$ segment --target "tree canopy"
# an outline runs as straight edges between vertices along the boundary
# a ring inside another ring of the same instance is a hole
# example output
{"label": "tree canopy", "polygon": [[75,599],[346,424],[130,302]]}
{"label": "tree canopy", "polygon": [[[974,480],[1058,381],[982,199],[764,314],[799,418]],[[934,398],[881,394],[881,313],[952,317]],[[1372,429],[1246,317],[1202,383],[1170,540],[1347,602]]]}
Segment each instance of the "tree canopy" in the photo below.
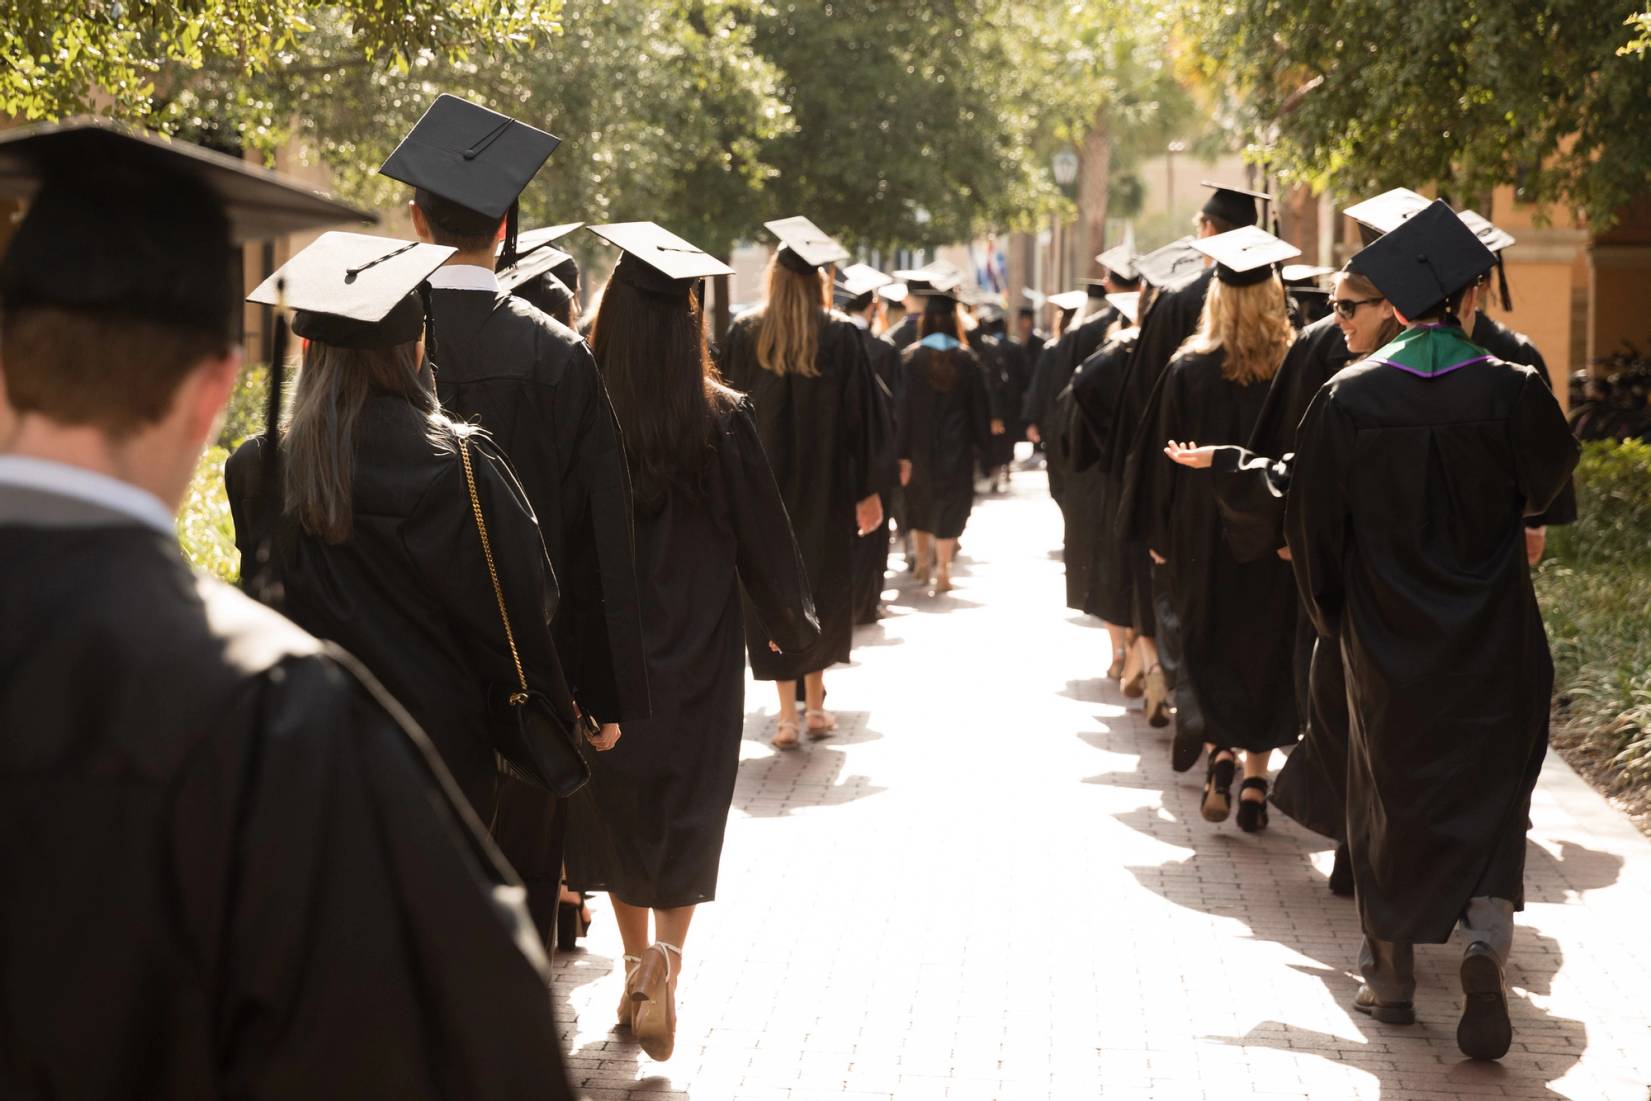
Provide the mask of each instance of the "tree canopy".
{"label": "tree canopy", "polygon": [[1352,195],[1398,186],[1436,186],[1450,196],[1476,202],[1498,185],[1514,184],[1522,201],[1573,207],[1597,227],[1609,225],[1628,201],[1643,193],[1651,171],[1651,62],[1635,51],[1651,24],[1635,0],[1464,0],[1396,9],[1386,0],[1202,0],[1189,18],[1188,31],[1198,39],[1204,76],[1231,88],[1239,122],[1250,138],[1250,154],[1284,179]]}

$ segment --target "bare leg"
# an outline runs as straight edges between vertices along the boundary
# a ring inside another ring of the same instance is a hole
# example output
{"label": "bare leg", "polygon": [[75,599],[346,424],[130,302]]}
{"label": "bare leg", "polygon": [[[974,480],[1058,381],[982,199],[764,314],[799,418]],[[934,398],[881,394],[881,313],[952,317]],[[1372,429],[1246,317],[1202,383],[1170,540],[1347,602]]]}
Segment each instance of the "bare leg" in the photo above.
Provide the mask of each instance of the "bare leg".
{"label": "bare leg", "polygon": [[1109,678],[1115,679],[1123,674],[1126,654],[1129,648],[1127,637],[1128,633],[1126,628],[1112,623],[1105,623],[1110,642],[1111,664],[1108,674]]}
{"label": "bare leg", "polygon": [[805,726],[810,737],[816,739],[828,737],[836,727],[835,717],[824,709],[825,691],[823,677],[823,670],[806,674],[804,680],[805,702]]}
{"label": "bare leg", "polygon": [[912,544],[915,563],[914,573],[920,582],[927,581],[929,576],[929,567],[930,547],[932,539],[931,533],[915,530],[912,533]]}
{"label": "bare leg", "polygon": [[942,538],[936,540],[938,563],[936,579],[936,591],[941,592],[950,591],[953,587],[950,580],[952,563],[956,552],[958,542],[957,538]]}
{"label": "bare leg", "polygon": [[649,928],[649,909],[631,906],[610,894],[610,904],[623,941],[625,955],[640,957],[641,953],[652,941]]}
{"label": "bare leg", "polygon": [[[1243,762],[1243,775],[1245,779],[1258,778],[1265,780],[1269,774],[1270,751],[1245,751]],[[1266,797],[1265,791],[1257,788],[1248,788],[1241,791],[1240,797],[1241,801],[1264,802]]]}
{"label": "bare leg", "polygon": [[684,945],[690,924],[695,912],[695,906],[691,906],[654,910],[654,922],[658,940],[680,948]]}
{"label": "bare leg", "polygon": [[775,682],[779,698],[779,703],[776,732],[771,744],[783,748],[796,745],[798,740],[798,728],[796,716],[796,680],[783,680]]}

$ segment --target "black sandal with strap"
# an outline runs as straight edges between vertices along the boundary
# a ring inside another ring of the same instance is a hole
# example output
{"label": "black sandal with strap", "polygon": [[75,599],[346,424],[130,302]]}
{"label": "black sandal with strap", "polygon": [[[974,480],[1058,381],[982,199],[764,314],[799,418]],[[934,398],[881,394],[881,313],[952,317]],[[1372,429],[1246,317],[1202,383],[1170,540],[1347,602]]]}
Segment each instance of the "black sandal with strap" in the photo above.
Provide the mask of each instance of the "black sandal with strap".
{"label": "black sandal with strap", "polygon": [[1231,750],[1217,749],[1210,752],[1200,811],[1205,820],[1214,823],[1224,822],[1231,814],[1232,804],[1231,789],[1236,770],[1236,760]]}
{"label": "black sandal with strap", "polygon": [[[1237,826],[1246,832],[1259,832],[1267,828],[1269,820],[1266,797],[1269,785],[1267,779],[1260,777],[1250,777],[1243,780],[1240,786],[1240,797],[1237,816]],[[1258,800],[1246,800],[1242,798],[1243,792],[1249,790],[1259,790],[1263,797]]]}

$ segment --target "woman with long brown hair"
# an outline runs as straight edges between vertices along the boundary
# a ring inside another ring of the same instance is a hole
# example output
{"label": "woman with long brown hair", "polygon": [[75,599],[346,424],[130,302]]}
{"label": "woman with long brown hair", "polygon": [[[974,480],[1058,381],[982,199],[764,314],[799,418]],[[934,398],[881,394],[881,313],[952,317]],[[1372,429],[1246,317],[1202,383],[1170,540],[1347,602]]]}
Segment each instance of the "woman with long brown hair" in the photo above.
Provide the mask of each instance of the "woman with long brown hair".
{"label": "woman with long brown hair", "polygon": [[[494,821],[498,778],[491,728],[500,685],[517,683],[517,662],[530,687],[550,698],[571,722],[572,703],[548,626],[559,596],[534,515],[504,455],[483,432],[444,416],[424,374],[425,307],[419,293],[406,293],[385,319],[375,324],[317,310],[297,310],[292,330],[305,340],[291,415],[280,433],[282,486],[263,484],[264,436],[248,441],[229,459],[225,475],[239,549],[249,565],[261,544],[271,547],[271,572],[285,594],[281,610],[303,628],[350,651],[378,677],[429,736],[484,826]],[[368,293],[368,285],[427,255],[431,271],[454,250],[356,234],[329,234],[291,260],[281,273],[295,293],[312,280],[336,276],[335,299],[342,304]],[[477,527],[477,509],[485,518],[492,569]],[[511,619],[512,642],[501,619],[501,601]]]}
{"label": "woman with long brown hair", "polygon": [[989,400],[980,363],[965,341],[956,299],[949,291],[938,288],[927,293],[918,331],[920,339],[903,353],[904,382],[897,422],[901,481],[905,491],[906,513],[913,535],[917,579],[922,583],[930,578],[932,547],[934,592],[941,593],[952,590],[951,571],[957,544],[973,507],[975,464],[986,456],[991,445]]}
{"label": "woman with long brown hair", "polygon": [[797,680],[804,680],[807,731],[811,738],[829,737],[837,722],[824,708],[824,669],[850,659],[853,625],[852,561],[855,538],[879,526],[883,507],[875,488],[892,442],[875,393],[875,377],[857,328],[830,308],[831,280],[823,269],[848,257],[848,252],[802,217],[767,223],[783,243],[767,267],[765,303],[735,319],[720,350],[719,366],[729,385],[749,396],[760,436],[790,516],[807,570],[822,633],[816,643],[797,653],[773,654],[766,647],[759,618],[748,605],[747,636],[752,672],[756,679],[776,682],[779,708],[774,745],[786,749],[798,744]]}
{"label": "woman with long brown hair", "polygon": [[[1210,481],[1162,458],[1163,466],[1151,481],[1147,531],[1149,551],[1167,570],[1169,596],[1183,625],[1185,668],[1195,708],[1181,707],[1176,720],[1184,734],[1188,725],[1199,722],[1209,761],[1201,810],[1207,821],[1222,822],[1230,815],[1237,749],[1245,752],[1238,825],[1250,833],[1267,826],[1268,760],[1273,749],[1294,743],[1299,733],[1291,663],[1296,615],[1294,583],[1288,564],[1275,555],[1241,563],[1224,538],[1221,517]],[[1195,241],[1194,246],[1217,261],[1198,326],[1169,364],[1153,413],[1157,439],[1236,442],[1248,439],[1273,378],[1294,340],[1282,285],[1272,267],[1298,251],[1254,226]]]}
{"label": "woman with long brown hair", "polygon": [[728,273],[726,266],[651,222],[589,227],[593,233],[624,250],[595,315],[590,342],[626,443],[633,490],[639,591],[647,634],[647,666],[653,709],[650,718],[626,722],[624,740],[611,752],[593,760],[593,781],[570,803],[569,880],[584,889],[608,891],[624,945],[626,982],[618,1013],[652,1059],[666,1060],[674,1049],[675,992],[683,945],[696,906],[715,896],[723,837],[736,779],[744,715],[746,629],[741,610],[742,592],[757,622],[748,641],[765,652],[802,651],[818,636],[803,565],[745,398],[722,383],[707,351],[697,284],[703,277]]}

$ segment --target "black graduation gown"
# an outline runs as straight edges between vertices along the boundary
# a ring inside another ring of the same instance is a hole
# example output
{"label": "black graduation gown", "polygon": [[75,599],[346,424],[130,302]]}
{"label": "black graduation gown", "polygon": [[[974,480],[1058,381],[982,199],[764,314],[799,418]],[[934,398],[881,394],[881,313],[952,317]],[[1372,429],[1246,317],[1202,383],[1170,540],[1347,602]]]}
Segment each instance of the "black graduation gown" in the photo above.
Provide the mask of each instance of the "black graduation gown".
{"label": "black graduation gown", "polygon": [[1443,943],[1471,897],[1492,896],[1522,904],[1528,806],[1546,748],[1553,669],[1525,558],[1521,518],[1549,506],[1576,462],[1577,449],[1552,394],[1531,369],[1490,359],[1426,378],[1369,359],[1341,371],[1315,398],[1299,428],[1296,470],[1286,502],[1286,527],[1301,592],[1320,634],[1339,640],[1347,679],[1349,710],[1348,841],[1364,930],[1382,940]]}
{"label": "black graduation gown", "polygon": [[[291,515],[277,516],[278,499],[263,486],[262,437],[247,441],[231,456],[224,471],[238,548],[246,562],[273,527],[272,567],[283,592],[282,611],[303,628],[352,652],[399,699],[434,743],[482,821],[492,823],[496,800],[495,760],[489,729],[489,708],[517,679],[483,553],[452,426],[432,438],[432,421],[402,397],[380,393],[368,398],[356,426],[352,464],[352,533],[343,543],[331,544],[302,530]],[[531,510],[500,449],[480,433],[472,433],[470,447],[477,489],[521,660],[530,685],[564,702],[567,690],[548,624],[558,604],[557,587]]]}
{"label": "black graduation gown", "polygon": [[506,453],[539,520],[545,545],[564,592],[554,627],[570,683],[581,705],[605,723],[646,717],[649,708],[634,556],[629,477],[619,432],[604,385],[587,346],[571,331],[517,297],[439,288],[431,292],[432,348],[440,404],[455,418],[480,424]]}
{"label": "black graduation gown", "polygon": [[[1151,478],[1149,546],[1167,559],[1168,594],[1181,624],[1184,661],[1183,676],[1189,679],[1203,719],[1203,741],[1257,752],[1294,743],[1299,733],[1291,673],[1296,598],[1289,566],[1277,557],[1241,564],[1226,543],[1210,478],[1171,462],[1159,452],[1160,469]],[[1171,360],[1157,402],[1155,436],[1160,439],[1213,441],[1247,439],[1266,395],[1265,384],[1238,385],[1222,376],[1225,352],[1202,353],[1186,351]],[[1183,730],[1189,718],[1178,716]]]}
{"label": "black graduation gown", "polygon": [[0,1097],[219,1099],[223,1098],[568,1099],[545,958],[520,905],[521,887],[484,836],[426,738],[356,662],[230,588],[190,573],[172,537],[112,514],[73,526],[41,526],[46,496],[0,489],[0,805],[0,975]]}
{"label": "black graduation gown", "polygon": [[919,340],[919,320],[922,310],[917,311],[909,311],[896,326],[884,334],[882,338],[899,352]]}
{"label": "black graduation gown", "polygon": [[[1157,292],[1140,321],[1141,335],[1137,340],[1120,392],[1109,470],[1113,483],[1108,487],[1107,500],[1116,513],[1112,519],[1118,537],[1127,544],[1124,558],[1134,571],[1146,570],[1146,578],[1132,577],[1132,590],[1152,594],[1145,603],[1136,602],[1130,624],[1140,636],[1157,638],[1160,662],[1173,680],[1180,658],[1174,624],[1168,623],[1161,639],[1158,622],[1168,611],[1159,599],[1147,546],[1146,525],[1138,514],[1137,502],[1150,499],[1151,489],[1142,483],[1157,469],[1165,440],[1155,439],[1155,393],[1171,358],[1197,325],[1213,270],[1208,268]],[[1195,708],[1183,707],[1191,718]]]}
{"label": "black graduation gown", "polygon": [[850,659],[853,624],[852,559],[857,532],[856,503],[876,492],[879,445],[874,377],[859,330],[839,314],[821,312],[815,377],[773,374],[758,363],[755,345],[756,313],[745,314],[733,322],[721,351],[719,366],[726,382],[750,397],[758,432],[787,509],[806,567],[822,634],[814,644],[794,653],[770,653],[755,607],[746,606],[746,635],[752,673],[758,680],[791,680]]}
{"label": "black graduation gown", "polygon": [[888,564],[891,526],[895,511],[895,498],[899,489],[894,420],[902,374],[900,353],[889,343],[862,328],[860,335],[876,379],[875,396],[882,412],[875,420],[886,436],[886,444],[878,447],[876,489],[883,502],[883,520],[874,531],[856,538],[852,567],[854,579],[854,618],[856,623],[874,622],[877,618]]}
{"label": "black graduation gown", "polygon": [[1024,399],[1024,390],[1015,383],[1016,370],[1011,362],[1019,357],[1019,349],[1002,338],[976,330],[968,334],[970,347],[977,354],[988,396],[990,417],[1004,425],[1005,431],[991,436],[989,446],[981,461],[985,473],[1006,465],[1013,459],[1014,445],[1018,437],[1012,434],[1013,427],[1018,419]]}
{"label": "black graduation gown", "polygon": [[[1513,330],[1483,312],[1478,312],[1469,340],[1505,362],[1531,367],[1551,389],[1552,379],[1543,356],[1526,335]],[[1547,509],[1526,519],[1526,527],[1572,524],[1577,520],[1577,503],[1573,480],[1567,479],[1565,485]]]}
{"label": "black graduation gown", "polygon": [[805,649],[819,636],[804,568],[750,412],[744,401],[718,414],[714,452],[694,494],[674,489],[655,511],[639,511],[636,528],[643,608],[649,630],[648,664],[654,715],[626,725],[620,742],[608,752],[590,754],[593,781],[570,801],[568,879],[583,889],[608,891],[632,906],[671,909],[714,899],[722,844],[736,779],[744,720],[746,635],[741,604],[742,590],[763,626],[752,640],[765,647],[770,639],[789,652]]}
{"label": "black graduation gown", "polygon": [[[989,401],[978,358],[965,346],[945,353],[916,344],[903,354],[905,376],[903,401],[897,417],[900,458],[912,464],[911,478],[905,488],[907,514],[911,528],[948,540],[961,536],[973,506],[975,466],[990,448]],[[933,358],[950,355],[955,374],[949,387],[941,390],[928,377]]]}
{"label": "black graduation gown", "polygon": [[1114,518],[1113,498],[1119,482],[1110,466],[1115,447],[1114,434],[1121,429],[1117,414],[1123,383],[1140,330],[1134,327],[1120,331],[1086,360],[1073,377],[1069,390],[1080,422],[1071,433],[1075,438],[1080,428],[1086,437],[1085,447],[1092,453],[1095,483],[1094,505],[1087,513],[1095,529],[1087,592],[1083,610],[1122,627],[1133,622],[1135,607],[1151,607],[1150,573],[1135,561],[1145,556],[1140,547],[1123,539]]}

